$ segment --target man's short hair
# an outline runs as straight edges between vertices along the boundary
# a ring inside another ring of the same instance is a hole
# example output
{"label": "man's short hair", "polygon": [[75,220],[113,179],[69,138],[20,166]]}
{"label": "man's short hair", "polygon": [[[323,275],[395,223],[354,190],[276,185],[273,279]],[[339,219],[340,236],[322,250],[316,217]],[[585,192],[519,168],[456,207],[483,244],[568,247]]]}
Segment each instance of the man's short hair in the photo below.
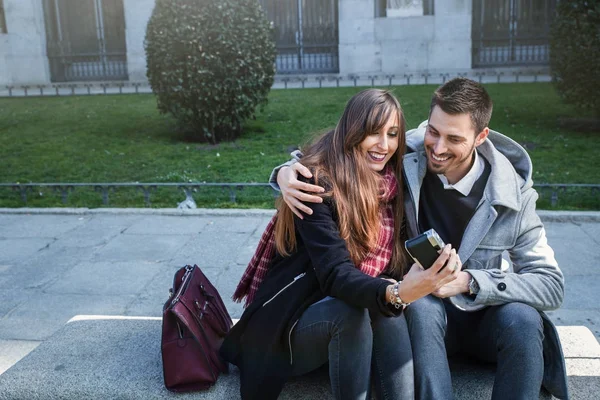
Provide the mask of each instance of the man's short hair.
{"label": "man's short hair", "polygon": [[450,115],[469,114],[474,128],[477,135],[489,125],[493,107],[492,101],[488,93],[482,85],[470,79],[459,77],[448,81],[434,92],[431,103],[430,115],[435,106],[439,106],[441,110]]}

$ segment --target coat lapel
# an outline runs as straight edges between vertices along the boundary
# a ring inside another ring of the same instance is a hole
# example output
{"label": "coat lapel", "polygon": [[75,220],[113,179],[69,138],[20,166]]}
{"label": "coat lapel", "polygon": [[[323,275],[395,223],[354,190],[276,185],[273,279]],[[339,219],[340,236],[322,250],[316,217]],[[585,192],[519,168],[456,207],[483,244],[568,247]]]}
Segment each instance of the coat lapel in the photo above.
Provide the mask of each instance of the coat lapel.
{"label": "coat lapel", "polygon": [[484,195],[479,204],[475,213],[466,227],[458,253],[463,263],[467,261],[473,253],[479,244],[487,234],[496,219],[498,215],[497,211],[491,205]]}
{"label": "coat lapel", "polygon": [[405,180],[408,191],[409,197],[405,203],[411,203],[409,207],[406,208],[406,216],[408,223],[411,236],[415,236],[419,233],[418,224],[420,193],[421,185],[425,175],[427,166],[427,162],[426,157],[423,152],[415,152],[404,155],[403,163]]}

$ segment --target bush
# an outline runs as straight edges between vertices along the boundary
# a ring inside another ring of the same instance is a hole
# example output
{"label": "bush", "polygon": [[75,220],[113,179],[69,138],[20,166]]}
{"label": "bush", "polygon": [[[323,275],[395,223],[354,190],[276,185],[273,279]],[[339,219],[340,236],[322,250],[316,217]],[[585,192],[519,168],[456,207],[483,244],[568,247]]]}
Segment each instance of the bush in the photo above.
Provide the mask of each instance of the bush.
{"label": "bush", "polygon": [[554,84],[564,101],[593,112],[596,116],[600,116],[600,52],[600,0],[571,0],[569,1],[559,1],[557,5],[557,15],[552,27],[550,59],[551,71]]}
{"label": "bush", "polygon": [[275,71],[275,47],[272,37],[272,28],[257,0],[157,0],[146,33],[145,47],[147,60],[147,77],[156,96],[160,112],[173,114],[186,130],[191,130],[194,140],[206,140],[214,143],[224,140],[233,140],[240,133],[243,122],[253,114],[257,106],[266,104],[268,93],[272,85]]}

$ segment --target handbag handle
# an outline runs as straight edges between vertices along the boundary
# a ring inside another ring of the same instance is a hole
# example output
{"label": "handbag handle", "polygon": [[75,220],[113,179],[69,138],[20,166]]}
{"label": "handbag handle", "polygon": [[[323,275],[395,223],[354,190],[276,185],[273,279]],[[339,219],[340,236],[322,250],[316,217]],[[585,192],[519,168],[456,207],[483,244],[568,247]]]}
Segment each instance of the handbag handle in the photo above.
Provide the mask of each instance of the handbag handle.
{"label": "handbag handle", "polygon": [[[229,332],[221,316],[216,308],[211,306],[212,316],[216,319],[216,323],[221,326],[213,326],[213,328],[219,336],[223,337]],[[194,315],[198,321],[202,320],[207,308],[211,303],[206,299],[203,306],[201,306],[198,301],[193,301],[199,313]]]}

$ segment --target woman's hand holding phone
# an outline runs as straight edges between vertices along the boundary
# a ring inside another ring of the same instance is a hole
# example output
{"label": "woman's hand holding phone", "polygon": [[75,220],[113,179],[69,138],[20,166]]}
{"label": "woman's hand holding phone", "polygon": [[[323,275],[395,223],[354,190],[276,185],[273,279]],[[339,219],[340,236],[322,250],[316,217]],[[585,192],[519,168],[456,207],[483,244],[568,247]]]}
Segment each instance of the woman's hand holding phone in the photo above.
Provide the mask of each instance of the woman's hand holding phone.
{"label": "woman's hand holding phone", "polygon": [[[402,283],[399,288],[399,296],[406,302],[412,302],[417,300],[436,291],[452,281],[456,280],[461,270],[461,266],[460,259],[454,248],[453,250],[448,243],[441,251],[439,256],[430,268],[424,270],[419,264],[414,263],[409,271],[404,277]],[[449,267],[444,268],[445,264]]]}

